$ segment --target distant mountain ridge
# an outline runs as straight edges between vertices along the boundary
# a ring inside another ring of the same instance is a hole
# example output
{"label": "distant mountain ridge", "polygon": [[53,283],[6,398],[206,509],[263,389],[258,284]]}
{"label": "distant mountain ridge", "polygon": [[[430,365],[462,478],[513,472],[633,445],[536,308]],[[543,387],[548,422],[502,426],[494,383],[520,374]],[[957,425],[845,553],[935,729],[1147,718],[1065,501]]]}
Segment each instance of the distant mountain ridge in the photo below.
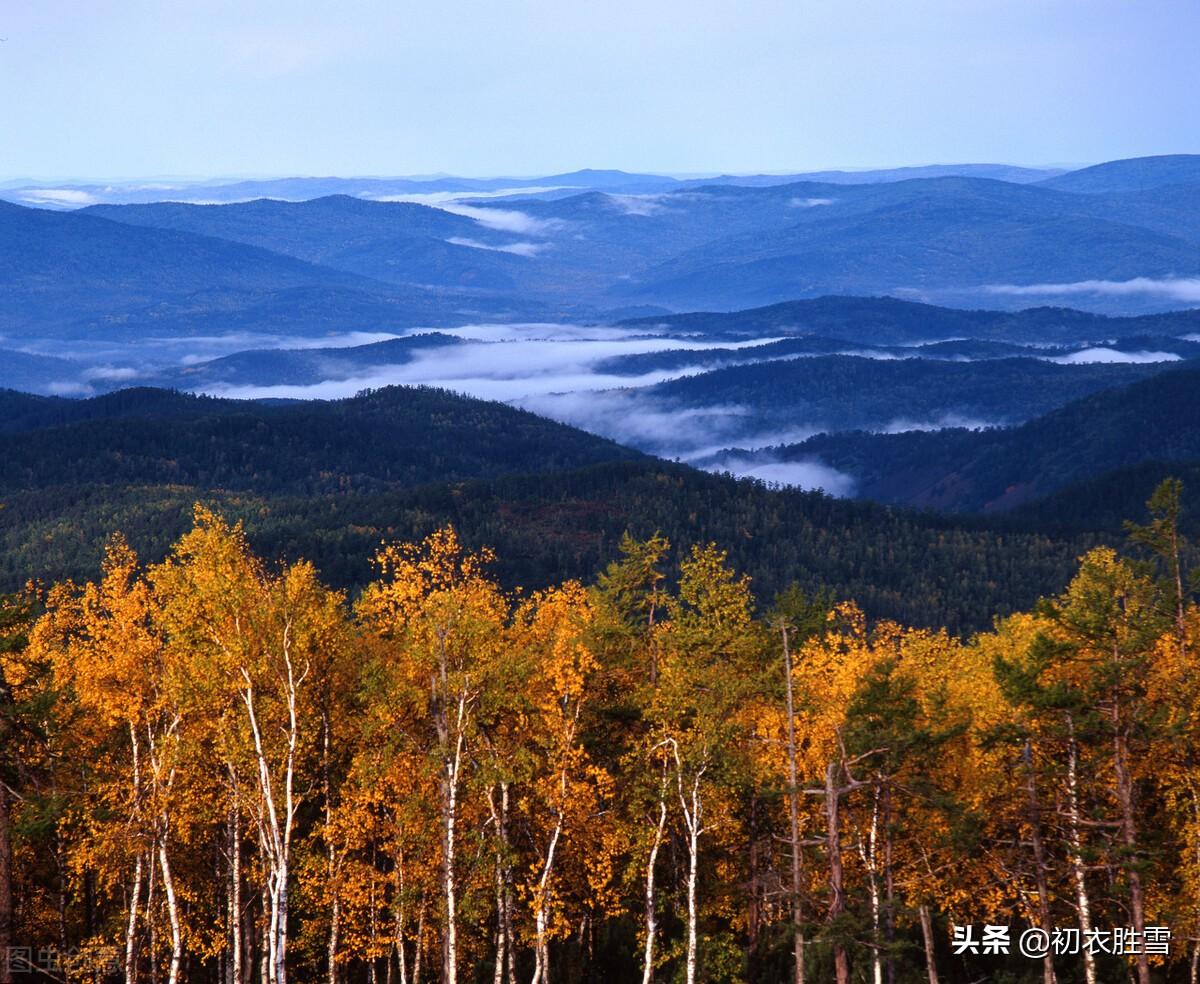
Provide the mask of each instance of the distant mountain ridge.
{"label": "distant mountain ridge", "polygon": [[[839,174],[688,180],[598,170],[551,176],[546,187],[522,184],[529,197],[499,202],[487,197],[427,200],[427,204],[365,199],[366,190],[324,179],[301,179],[308,191],[338,191],[300,202],[257,200],[214,205],[154,204],[104,205],[69,213],[0,205],[1,335],[102,338],[106,333],[186,335],[226,331],[304,335],[460,324],[475,320],[603,319],[609,309],[732,310],[827,294],[900,296],[963,307],[1023,308],[1033,303],[1135,312],[1181,307],[1200,288],[1200,185],[1190,156],[1113,163],[1043,181],[999,180],[996,166],[941,167],[880,173],[850,184]],[[444,195],[508,193],[491,182],[457,182],[466,189]],[[1096,192],[1067,190],[1072,175]]]}
{"label": "distant mountain ridge", "polygon": [[705,311],[627,319],[619,324],[632,329],[658,327],[708,338],[759,337],[777,332],[838,338],[864,345],[909,344],[956,337],[1012,342],[1068,343],[1144,335],[1178,336],[1200,331],[1200,308],[1139,316],[1109,316],[1067,308],[1035,307],[1019,311],[965,310],[888,297],[827,296],[791,301],[731,312]]}
{"label": "distant mountain ridge", "polygon": [[1089,194],[1136,192],[1167,186],[1200,183],[1200,154],[1179,154],[1136,158],[1106,162],[1051,177],[1040,182],[1043,186],[1064,191]]}

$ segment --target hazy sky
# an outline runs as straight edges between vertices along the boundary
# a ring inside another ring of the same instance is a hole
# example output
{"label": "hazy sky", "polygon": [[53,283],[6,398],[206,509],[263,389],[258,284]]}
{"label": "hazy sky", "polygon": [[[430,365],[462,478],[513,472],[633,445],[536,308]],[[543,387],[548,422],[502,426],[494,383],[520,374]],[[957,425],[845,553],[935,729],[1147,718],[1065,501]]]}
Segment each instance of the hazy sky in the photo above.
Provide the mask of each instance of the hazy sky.
{"label": "hazy sky", "polygon": [[6,0],[0,14],[0,178],[458,173],[531,175],[588,166],[671,172],[762,171],[969,161],[1029,163],[1084,162],[1147,154],[1200,151],[1200,0],[474,0],[320,0]]}

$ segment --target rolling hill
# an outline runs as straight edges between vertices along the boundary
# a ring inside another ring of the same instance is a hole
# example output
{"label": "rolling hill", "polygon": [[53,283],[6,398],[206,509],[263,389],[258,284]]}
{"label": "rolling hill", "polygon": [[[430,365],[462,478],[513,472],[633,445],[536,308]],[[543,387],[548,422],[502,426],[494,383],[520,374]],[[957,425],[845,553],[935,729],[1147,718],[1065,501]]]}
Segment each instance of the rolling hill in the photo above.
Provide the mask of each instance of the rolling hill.
{"label": "rolling hill", "polygon": [[497,547],[504,584],[532,589],[569,577],[589,577],[615,555],[622,532],[667,534],[679,552],[712,539],[729,548],[732,563],[753,575],[763,603],[793,580],[859,599],[871,614],[966,632],[1062,586],[1086,537],[1055,539],[1024,531],[996,531],[867,503],[835,500],[817,493],[776,490],[640,456],[599,439],[508,408],[427,390],[384,390],[355,400],[273,406],[188,397],[154,390],[130,390],[82,402],[0,393],[8,433],[0,438],[0,506],[0,590],[17,588],[29,578],[94,577],[108,536],[120,529],[146,560],[157,559],[189,524],[193,502],[204,501],[245,524],[253,546],[269,559],[309,557],[331,583],[352,590],[371,577],[370,558],[382,540],[420,538],[446,522],[454,522],[468,544]]}
{"label": "rolling hill", "polygon": [[1135,158],[1107,162],[1048,178],[1040,182],[1041,186],[1056,190],[1086,194],[1137,192],[1172,185],[1200,183],[1200,155],[1180,154]]}
{"label": "rolling hill", "polygon": [[853,356],[817,356],[730,367],[665,382],[636,391],[630,397],[631,408],[652,400],[664,413],[684,414],[706,408],[726,408],[739,431],[755,437],[770,433],[904,429],[943,426],[953,422],[1013,423],[1033,418],[1080,396],[1154,376],[1171,364],[1103,364],[1063,365],[1025,358],[967,362],[914,359],[876,359]]}
{"label": "rolling hill", "polygon": [[[131,225],[193,233],[251,245],[327,267],[389,282],[509,291],[517,285],[514,278],[530,260],[502,250],[516,237],[500,236],[467,217],[419,204],[372,202],[338,194],[298,203],[266,199],[223,205],[195,205],[175,203],[93,206],[84,212]],[[492,248],[476,248],[456,243],[452,239],[477,241]]]}
{"label": "rolling hill", "polygon": [[827,296],[729,312],[700,312],[626,319],[619,324],[631,330],[652,330],[678,332],[706,338],[735,340],[777,334],[822,336],[867,345],[906,345],[942,339],[967,338],[1004,342],[1066,344],[1143,335],[1179,336],[1200,331],[1200,309],[1131,317],[1113,317],[1073,309],[1041,307],[1012,312],[954,309],[888,297]]}
{"label": "rolling hill", "polygon": [[148,334],[198,334],[233,331],[302,334],[362,329],[405,328],[434,319],[458,323],[489,312],[493,317],[511,307],[511,301],[497,303],[463,294],[391,285],[247,244],[190,232],[122,224],[94,214],[31,209],[0,202],[0,325],[0,333],[14,338],[42,337],[125,338]]}
{"label": "rolling hill", "polygon": [[770,452],[775,460],[795,461],[816,459],[854,478],[859,496],[873,500],[955,511],[1002,512],[1055,493],[1071,485],[1116,469],[1152,461],[1193,462],[1200,460],[1200,371],[1193,363],[1117,389],[1093,393],[1014,428],[972,431],[963,429],[892,434],[825,434]]}
{"label": "rolling hill", "polygon": [[5,394],[11,414],[22,422],[19,429],[0,436],[0,492],[85,483],[112,485],[132,483],[189,485],[212,489],[298,494],[405,487],[427,482],[566,468],[637,457],[637,452],[506,405],[471,399],[432,389],[393,387],[338,402],[312,401],[276,405],[188,396],[154,389],[128,390],[66,406],[62,401]]}

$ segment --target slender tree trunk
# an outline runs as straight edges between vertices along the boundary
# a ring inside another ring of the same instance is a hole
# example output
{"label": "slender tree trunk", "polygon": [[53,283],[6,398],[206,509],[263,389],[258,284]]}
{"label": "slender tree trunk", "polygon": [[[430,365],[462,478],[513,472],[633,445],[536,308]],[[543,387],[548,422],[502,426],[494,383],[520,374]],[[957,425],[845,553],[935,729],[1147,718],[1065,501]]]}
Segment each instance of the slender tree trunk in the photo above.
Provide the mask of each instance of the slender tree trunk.
{"label": "slender tree trunk", "polygon": [[12,970],[8,956],[12,952],[14,923],[11,824],[10,799],[7,786],[0,779],[0,984],[12,984]]}
{"label": "slender tree trunk", "polygon": [[240,806],[235,783],[231,790],[233,798],[230,807],[228,822],[228,863],[229,875],[228,898],[228,924],[230,953],[229,968],[229,984],[243,984],[243,937],[241,884],[242,880],[241,863],[241,845]]}
{"label": "slender tree trunk", "polygon": [[874,984],[883,984],[883,968],[881,954],[881,903],[877,859],[880,790],[877,783],[873,788],[872,815],[867,844],[860,847],[860,852],[868,878],[868,890],[870,902],[872,934],[872,977]]}
{"label": "slender tree trunk", "polygon": [[164,829],[159,839],[158,856],[165,897],[167,903],[169,924],[171,932],[172,950],[168,976],[168,984],[178,984],[182,953],[182,933],[178,906],[167,848],[167,831],[164,824]]}
{"label": "slender tree trunk", "polygon": [[[14,905],[11,820],[11,796],[8,788],[0,778],[0,984],[12,984],[12,969],[9,958],[10,949],[14,944]],[[0,670],[0,752],[7,761],[10,729],[7,712],[13,701],[11,690],[2,670]]]}
{"label": "slender tree trunk", "polygon": [[791,862],[791,912],[793,927],[794,984],[805,984],[805,942],[802,901],[803,880],[802,867],[803,863],[799,816],[800,812],[794,702],[794,688],[788,628],[785,623],[781,628],[786,690],[788,776],[789,780],[789,807]]}
{"label": "slender tree trunk", "polygon": [[884,924],[886,951],[885,963],[887,984],[896,984],[897,972],[895,949],[896,912],[895,895],[895,876],[893,859],[892,822],[891,808],[892,802],[892,788],[888,784],[883,791],[882,814],[882,834],[884,842],[884,885],[885,889]]}
{"label": "slender tree trunk", "polygon": [[[695,984],[697,964],[697,897],[699,820],[698,816],[694,816],[688,824],[688,850],[687,899],[687,951],[686,978],[687,984]],[[693,811],[699,805],[697,796],[699,779],[694,780],[692,793]]]}
{"label": "slender tree trunk", "polygon": [[[825,788],[824,792],[827,830],[826,839],[827,861],[829,869],[830,899],[828,922],[834,928],[845,911],[845,894],[840,829],[840,793],[835,782],[837,763],[832,761],[826,766]],[[835,939],[833,946],[836,984],[849,984],[850,977],[848,957],[844,943],[839,939]]]}
{"label": "slender tree trunk", "polygon": [[931,911],[927,904],[920,904],[919,913],[923,939],[928,984],[939,984],[936,962],[935,943],[933,931]]}
{"label": "slender tree trunk", "polygon": [[414,956],[412,984],[420,984],[424,946],[424,927],[426,911],[426,900],[423,892],[422,892],[418,918],[416,945]]}
{"label": "slender tree trunk", "polygon": [[154,916],[154,908],[156,893],[156,874],[158,867],[155,858],[156,845],[152,845],[148,855],[148,882],[146,908],[146,920],[148,931],[148,942],[150,973],[151,984],[157,984],[158,974],[158,961],[156,927],[157,921]]}
{"label": "slender tree trunk", "polygon": [[395,882],[393,909],[393,927],[394,947],[396,954],[401,984],[409,984],[408,975],[408,966],[404,940],[406,903],[405,898],[405,859],[403,845],[398,848],[395,866]]}
{"label": "slender tree trunk", "polygon": [[323,702],[321,719],[322,727],[322,794],[326,835],[326,875],[328,889],[331,893],[329,934],[327,944],[327,984],[338,984],[339,977],[337,961],[340,926],[340,895],[337,882],[336,848],[331,830],[333,790],[331,776],[331,764],[332,726],[328,708]]}
{"label": "slender tree trunk", "polygon": [[337,960],[340,942],[340,894],[336,885],[335,862],[334,856],[335,848],[331,842],[327,848],[327,873],[329,877],[329,886],[332,894],[330,910],[330,923],[327,947],[327,972],[328,984],[338,984],[339,976]]}
{"label": "slender tree trunk", "polygon": [[269,875],[265,875],[263,885],[261,899],[263,927],[261,937],[260,978],[262,984],[271,984],[274,975],[273,968],[273,933],[270,923],[274,910],[269,881]]}
{"label": "slender tree trunk", "polygon": [[[1078,787],[1078,750],[1072,717],[1068,712],[1066,719],[1069,734],[1068,745],[1068,817],[1072,872],[1074,881],[1081,938],[1087,940],[1092,929],[1090,898],[1087,887],[1086,872],[1083,855]],[[1082,952],[1086,984],[1097,984],[1095,957],[1089,948],[1084,947]]]}
{"label": "slender tree trunk", "polygon": [[513,946],[507,901],[507,891],[509,866],[507,836],[508,782],[500,782],[501,795],[499,808],[495,800],[496,786],[489,787],[487,796],[489,808],[496,832],[494,856],[495,868],[495,897],[497,920],[495,963],[493,974],[493,984],[504,984],[506,965],[510,958],[509,950]]}
{"label": "slender tree trunk", "polygon": [[672,739],[670,743],[675,763],[677,793],[687,834],[688,868],[686,886],[687,910],[686,965],[686,984],[695,984],[697,972],[698,926],[698,864],[699,838],[704,831],[702,810],[703,804],[700,788],[707,766],[701,764],[692,776],[689,789],[685,795],[683,783],[684,768],[677,743]]}
{"label": "slender tree trunk", "polygon": [[369,895],[369,942],[368,951],[370,955],[368,965],[368,976],[370,984],[378,984],[378,901],[376,887],[377,866],[375,845],[372,843],[371,862],[371,877]]}
{"label": "slender tree trunk", "polygon": [[647,860],[645,882],[645,940],[643,962],[643,984],[652,984],[654,973],[654,958],[657,928],[656,905],[655,869],[658,855],[663,839],[667,817],[666,794],[667,773],[664,760],[659,795],[659,813],[650,852]]}
{"label": "slender tree trunk", "polygon": [[137,955],[136,940],[138,915],[143,875],[143,853],[139,852],[136,858],[133,881],[130,892],[125,942],[125,955],[124,960],[125,982],[132,982],[136,980],[136,959]]}
{"label": "slender tree trunk", "polygon": [[535,957],[535,968],[531,984],[549,984],[549,957],[547,939],[549,890],[558,843],[562,833],[567,792],[567,774],[565,766],[560,770],[559,785],[559,803],[556,813],[555,825],[548,845],[543,863],[536,896],[535,913],[536,948]]}
{"label": "slender tree trunk", "polygon": [[[1128,873],[1130,900],[1130,914],[1134,930],[1139,934],[1137,939],[1144,939],[1145,925],[1145,902],[1141,874],[1136,868],[1138,844],[1133,784],[1128,765],[1128,751],[1124,735],[1118,728],[1114,741],[1114,767],[1118,800],[1121,811],[1121,838],[1130,862]],[[1139,947],[1136,964],[1138,984],[1150,984],[1149,960],[1144,947]],[[1119,721],[1119,706],[1114,698],[1113,720]]]}
{"label": "slender tree trunk", "polygon": [[[1035,781],[1031,744],[1027,739],[1023,749],[1023,758],[1027,775],[1026,795],[1031,844],[1034,856],[1035,878],[1037,888],[1039,924],[1049,939],[1053,929],[1050,922],[1049,893],[1046,875],[1046,860],[1041,831],[1041,813]],[[1053,954],[1048,950],[1043,959],[1043,984],[1056,984],[1056,976],[1053,964]]]}
{"label": "slender tree trunk", "polygon": [[[448,752],[443,763],[442,788],[442,876],[445,913],[443,956],[443,984],[457,984],[458,943],[457,938],[457,890],[455,870],[456,832],[458,788],[464,741],[463,729],[467,711],[467,693],[458,695],[457,720],[454,731],[453,750]],[[444,741],[450,737],[444,721],[439,726]]]}

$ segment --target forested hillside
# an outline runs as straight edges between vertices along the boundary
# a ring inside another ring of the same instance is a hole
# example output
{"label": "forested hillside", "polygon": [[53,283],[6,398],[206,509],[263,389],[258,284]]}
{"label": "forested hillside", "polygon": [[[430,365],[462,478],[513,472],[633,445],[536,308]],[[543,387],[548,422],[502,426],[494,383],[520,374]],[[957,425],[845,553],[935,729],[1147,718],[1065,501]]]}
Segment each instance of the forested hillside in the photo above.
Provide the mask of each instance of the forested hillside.
{"label": "forested hillside", "polygon": [[172,484],[276,494],[314,494],[368,490],[430,482],[564,468],[637,457],[637,452],[503,404],[469,399],[433,389],[393,387],[345,400],[285,403],[278,405],[190,396],[156,390],[128,390],[76,404],[8,394],[23,430],[0,437],[3,458],[0,493],[68,485]]}
{"label": "forested hillside", "polygon": [[540,587],[570,578],[585,578],[612,559],[623,532],[646,538],[661,531],[682,549],[714,539],[727,544],[734,562],[753,575],[763,601],[795,580],[811,591],[825,584],[859,601],[870,615],[966,631],[985,627],[994,614],[1012,611],[1062,587],[1079,552],[1097,541],[1090,530],[1056,539],[1028,529],[1012,532],[794,490],[779,490],[648,458],[620,446],[513,408],[430,390],[394,387],[345,401],[268,404],[190,396],[140,388],[80,401],[0,393],[8,434],[0,430],[0,588],[17,589],[29,579],[85,578],[98,565],[108,533],[118,527],[147,559],[159,559],[188,523],[193,502],[199,498],[244,521],[253,545],[269,558],[308,556],[337,588],[358,589],[370,579],[369,552],[381,539],[418,539],[453,521],[469,545],[498,547],[503,560],[497,572],[507,586]]}
{"label": "forested hillside", "polygon": [[815,457],[855,477],[860,495],[873,499],[964,511],[1003,511],[1116,468],[1153,460],[1187,462],[1200,459],[1200,370],[1185,366],[1117,390],[1098,392],[1015,428],[972,431],[956,429],[895,434],[825,434],[771,454],[787,459]]}
{"label": "forested hillside", "polygon": [[915,425],[937,425],[958,420],[989,424],[1018,422],[1043,414],[1074,399],[1153,376],[1170,363],[1063,365],[1028,359],[1002,359],[974,362],[915,359],[880,359],[842,355],[777,360],[716,370],[664,382],[629,394],[631,404],[649,397],[678,412],[707,407],[737,406],[746,417],[743,428],[753,433],[807,429],[811,431],[886,430]]}
{"label": "forested hillside", "polygon": [[1200,618],[1178,526],[1180,487],[1167,481],[1152,495],[1150,523],[1133,529],[1130,557],[1101,547],[1080,558],[1072,582],[1051,599],[964,642],[941,630],[871,620],[841,593],[787,589],[769,608],[755,604],[755,585],[717,544],[698,544],[669,560],[665,537],[624,538],[613,563],[578,580],[512,593],[495,580],[491,550],[467,548],[449,526],[414,542],[375,544],[372,580],[351,603],[299,557],[280,567],[255,555],[242,528],[202,507],[162,561],[146,564],[118,537],[86,584],[58,583],[0,602],[0,828],[12,863],[0,865],[0,891],[14,898],[18,972],[57,946],[75,975],[211,982],[257,980],[483,980],[880,981],[1183,981],[1198,943],[1191,937],[1200,897],[1195,861]]}

